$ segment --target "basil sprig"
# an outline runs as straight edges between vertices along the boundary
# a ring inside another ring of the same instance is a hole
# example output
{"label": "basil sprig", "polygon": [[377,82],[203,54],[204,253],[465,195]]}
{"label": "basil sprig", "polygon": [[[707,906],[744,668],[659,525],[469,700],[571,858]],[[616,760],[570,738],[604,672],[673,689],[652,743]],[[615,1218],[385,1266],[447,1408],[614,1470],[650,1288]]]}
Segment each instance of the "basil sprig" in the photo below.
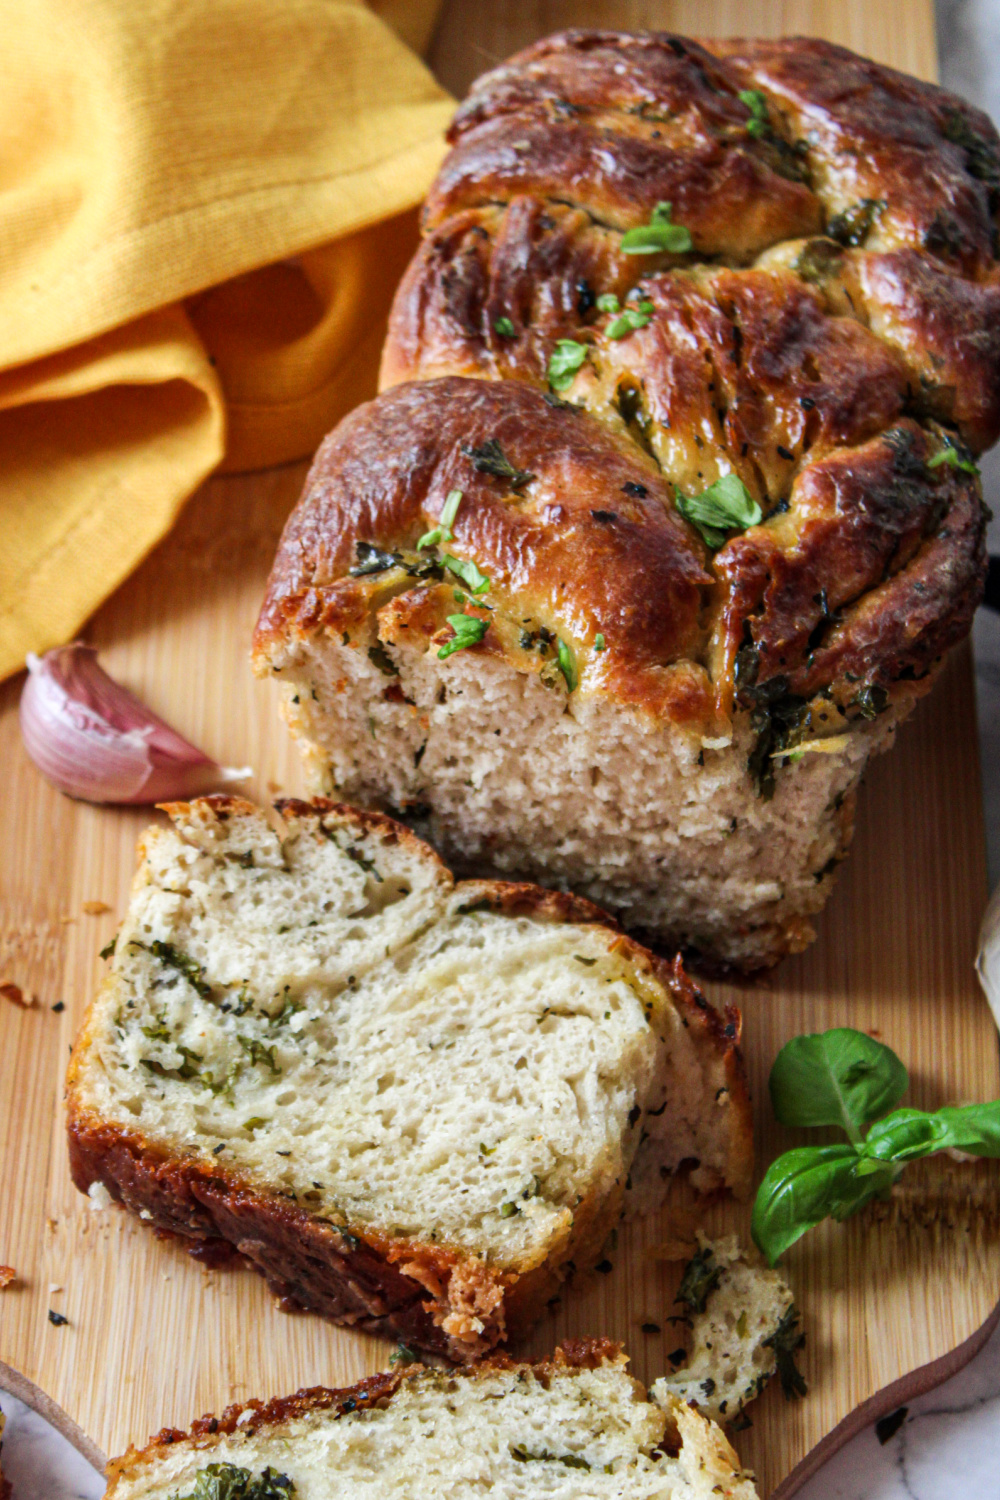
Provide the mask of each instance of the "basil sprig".
{"label": "basil sprig", "polygon": [[1000,1101],[960,1107],[946,1106],[932,1113],[912,1108],[893,1109],[909,1085],[908,1072],[894,1051],[865,1034],[847,1027],[795,1038],[781,1050],[772,1069],[769,1085],[775,1115],[782,1124],[794,1127],[838,1126],[848,1136],[848,1142],[796,1148],[778,1157],[768,1169],[755,1200],[752,1219],[752,1237],[771,1265],[800,1237],[827,1217],[841,1222],[877,1197],[886,1198],[908,1162],[951,1148],[983,1157],[1000,1157]]}
{"label": "basil sprig", "polygon": [[655,254],[660,253],[685,254],[693,248],[692,238],[687,228],[672,222],[672,203],[661,201],[654,207],[649,224],[630,229],[622,237],[620,248],[626,254]]}
{"label": "basil sprig", "polygon": [[722,546],[732,532],[742,531],[762,520],[762,509],[737,475],[731,473],[721,477],[699,494],[687,496],[675,485],[675,497],[677,509],[700,533],[707,546],[715,550]]}

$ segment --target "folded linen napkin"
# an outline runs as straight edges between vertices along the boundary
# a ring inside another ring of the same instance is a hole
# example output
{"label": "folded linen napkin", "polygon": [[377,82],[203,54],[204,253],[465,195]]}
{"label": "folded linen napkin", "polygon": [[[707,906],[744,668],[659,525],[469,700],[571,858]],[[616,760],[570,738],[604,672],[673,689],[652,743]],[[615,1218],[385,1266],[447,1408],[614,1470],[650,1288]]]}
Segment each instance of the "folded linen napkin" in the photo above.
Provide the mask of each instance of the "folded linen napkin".
{"label": "folded linen napkin", "polygon": [[26,655],[67,639],[168,530],[183,502],[211,470],[261,467],[306,455],[343,411],[372,393],[389,301],[416,239],[416,207],[439,163],[451,102],[404,41],[426,45],[438,0],[133,0],[0,0],[4,44],[0,52],[0,678],[20,669]]}

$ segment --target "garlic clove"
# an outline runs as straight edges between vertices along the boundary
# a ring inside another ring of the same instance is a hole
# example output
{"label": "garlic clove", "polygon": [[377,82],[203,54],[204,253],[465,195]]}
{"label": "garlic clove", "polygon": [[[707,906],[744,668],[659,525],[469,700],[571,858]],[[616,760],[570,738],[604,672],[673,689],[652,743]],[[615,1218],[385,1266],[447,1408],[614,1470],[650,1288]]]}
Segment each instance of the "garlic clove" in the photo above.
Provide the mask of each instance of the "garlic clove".
{"label": "garlic clove", "polygon": [[69,796],[96,803],[145,804],[197,795],[225,783],[247,779],[251,769],[223,767],[182,737],[125,688],[110,677],[98,663],[96,649],[79,642],[27,657],[28,677],[22,692],[19,713],[22,737],[29,756],[47,778]]}
{"label": "garlic clove", "polygon": [[980,946],[976,961],[977,973],[995,1020],[1000,1028],[1000,886],[994,892],[985,912],[980,931]]}

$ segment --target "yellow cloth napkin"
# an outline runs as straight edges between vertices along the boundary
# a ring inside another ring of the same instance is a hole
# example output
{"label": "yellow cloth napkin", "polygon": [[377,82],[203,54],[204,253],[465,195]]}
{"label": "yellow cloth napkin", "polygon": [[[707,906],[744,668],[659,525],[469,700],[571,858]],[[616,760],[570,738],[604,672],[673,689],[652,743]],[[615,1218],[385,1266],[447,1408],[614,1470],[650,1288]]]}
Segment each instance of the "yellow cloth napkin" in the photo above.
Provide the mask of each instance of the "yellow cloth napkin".
{"label": "yellow cloth napkin", "polygon": [[439,163],[452,103],[404,41],[427,45],[438,0],[4,0],[0,0],[0,658],[0,678],[22,667],[25,655],[67,639],[167,531],[183,502],[213,468],[251,469],[304,456],[345,410],[371,394],[391,294],[416,241],[416,206]]}

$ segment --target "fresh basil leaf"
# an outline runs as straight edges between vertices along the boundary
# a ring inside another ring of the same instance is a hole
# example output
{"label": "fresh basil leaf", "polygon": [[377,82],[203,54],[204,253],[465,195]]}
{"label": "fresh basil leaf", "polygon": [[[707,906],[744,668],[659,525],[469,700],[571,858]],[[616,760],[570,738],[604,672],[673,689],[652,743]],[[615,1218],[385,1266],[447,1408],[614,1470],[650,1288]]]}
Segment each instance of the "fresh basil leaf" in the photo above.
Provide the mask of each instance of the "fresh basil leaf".
{"label": "fresh basil leaf", "polygon": [[872,1126],[861,1149],[865,1158],[880,1161],[905,1162],[952,1148],[983,1157],[1000,1157],[1000,1100],[987,1103],[958,1107],[945,1107],[933,1113],[912,1109],[901,1109],[887,1116]]}
{"label": "fresh basil leaf", "polygon": [[558,392],[567,389],[574,379],[577,372],[585,361],[587,354],[587,346],[572,339],[559,339],[556,344],[549,361],[547,373],[548,382],[551,389]]}
{"label": "fresh basil leaf", "polygon": [[463,491],[456,489],[449,492],[441,512],[438,526],[424,534],[417,543],[417,551],[433,546],[438,546],[441,542],[454,540],[452,529],[463,495]]}
{"label": "fresh basil leaf", "polygon": [[698,530],[706,544],[714,550],[722,546],[731,532],[740,532],[761,522],[762,510],[737,474],[728,474],[721,477],[698,495],[687,496],[675,485],[675,499],[678,510]]}
{"label": "fresh basil leaf", "polygon": [[671,216],[671,203],[661,202],[655,206],[648,225],[635,227],[623,235],[620,247],[625,254],[653,254],[662,253],[683,254],[689,252],[693,247],[691,235],[687,228],[673,223]]}
{"label": "fresh basil leaf", "polygon": [[778,1157],[769,1167],[755,1199],[751,1227],[753,1240],[771,1265],[804,1234],[829,1216],[844,1218],[890,1186],[894,1175],[890,1166],[861,1181],[854,1175],[859,1156],[851,1144],[840,1144],[797,1148]]}
{"label": "fresh basil leaf", "polygon": [[481,594],[487,592],[490,587],[490,578],[481,573],[474,561],[470,560],[461,560],[449,554],[443,554],[441,558],[442,565],[459,578],[473,594]]}
{"label": "fresh basil leaf", "polygon": [[490,623],[478,617],[464,614],[456,614],[445,617],[455,632],[453,639],[440,647],[437,653],[438,659],[445,659],[459,650],[476,644],[482,640]]}
{"label": "fresh basil leaf", "polygon": [[795,1037],[782,1048],[771,1070],[769,1086],[775,1117],[783,1124],[795,1127],[838,1126],[856,1143],[860,1140],[860,1128],[899,1102],[909,1083],[907,1070],[892,1050],[864,1033],[850,1028],[835,1028],[826,1032]]}

